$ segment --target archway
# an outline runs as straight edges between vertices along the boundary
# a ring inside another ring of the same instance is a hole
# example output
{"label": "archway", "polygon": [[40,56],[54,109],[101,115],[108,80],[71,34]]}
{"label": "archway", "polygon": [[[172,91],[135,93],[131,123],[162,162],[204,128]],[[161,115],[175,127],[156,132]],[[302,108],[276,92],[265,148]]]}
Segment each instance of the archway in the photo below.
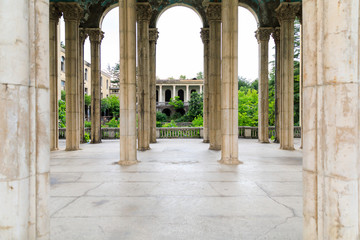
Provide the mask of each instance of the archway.
{"label": "archway", "polygon": [[165,102],[169,102],[171,98],[171,90],[167,89],[165,92]]}
{"label": "archway", "polygon": [[184,101],[184,92],[181,88],[179,91],[178,89],[178,95],[181,101]]}
{"label": "archway", "polygon": [[162,109],[162,113],[166,114],[169,118],[171,114],[171,110],[167,108],[166,107],[163,111]]}

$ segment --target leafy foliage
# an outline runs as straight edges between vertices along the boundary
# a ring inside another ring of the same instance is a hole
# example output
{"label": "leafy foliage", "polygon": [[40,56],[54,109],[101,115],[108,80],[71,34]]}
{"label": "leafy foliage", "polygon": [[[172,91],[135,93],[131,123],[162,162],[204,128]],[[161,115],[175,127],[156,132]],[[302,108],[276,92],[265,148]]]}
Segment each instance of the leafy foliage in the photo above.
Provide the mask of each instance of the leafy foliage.
{"label": "leafy foliage", "polygon": [[84,102],[87,107],[91,105],[91,96],[86,94],[84,96]]}
{"label": "leafy foliage", "polygon": [[199,80],[204,79],[203,74],[203,72],[198,72],[196,78]]}
{"label": "leafy foliage", "polygon": [[87,121],[84,121],[84,124],[85,128],[91,128],[91,122]]}
{"label": "leafy foliage", "polygon": [[170,120],[172,121],[169,123],[164,124],[162,127],[177,127],[177,126],[174,120]]}
{"label": "leafy foliage", "polygon": [[184,105],[183,101],[179,99],[181,98],[179,96],[175,96],[175,98],[170,98],[169,106],[170,105],[171,105],[176,109],[174,110],[183,109]]}
{"label": "leafy foliage", "polygon": [[203,116],[203,98],[202,94],[198,94],[197,92],[193,92],[192,94],[191,92],[191,97],[189,101],[189,108],[187,113],[186,114],[188,121],[192,121],[195,118],[200,115]]}
{"label": "leafy foliage", "polygon": [[156,114],[156,121],[163,122],[165,122],[167,119],[167,115],[161,112],[157,111]]}
{"label": "leafy foliage", "polygon": [[194,127],[202,127],[203,125],[203,116],[199,115],[197,117],[196,116],[192,122],[191,126]]}
{"label": "leafy foliage", "polygon": [[120,74],[119,76],[120,72],[120,67],[119,63],[115,63],[115,65],[111,67],[110,68],[110,64],[109,66],[108,64],[107,71],[111,77],[111,83],[112,83],[118,87],[119,87],[119,83],[120,79],[119,80]]}
{"label": "leafy foliage", "polygon": [[257,126],[258,122],[258,97],[257,90],[253,89],[243,89],[238,91],[238,122],[239,126]]}
{"label": "leafy foliage", "polygon": [[117,117],[119,116],[120,106],[120,102],[118,96],[114,95],[111,95],[106,98],[101,99],[101,110],[104,115],[108,115],[107,114],[113,117]]}
{"label": "leafy foliage", "polygon": [[183,80],[186,80],[186,76],[184,75],[180,75],[180,77],[179,78]]}
{"label": "leafy foliage", "polygon": [[59,100],[58,103],[58,107],[59,123],[59,127],[61,128],[65,128],[66,126],[66,105],[65,101],[61,100]]}
{"label": "leafy foliage", "polygon": [[66,101],[66,92],[63,90],[61,90],[61,99],[62,101]]}

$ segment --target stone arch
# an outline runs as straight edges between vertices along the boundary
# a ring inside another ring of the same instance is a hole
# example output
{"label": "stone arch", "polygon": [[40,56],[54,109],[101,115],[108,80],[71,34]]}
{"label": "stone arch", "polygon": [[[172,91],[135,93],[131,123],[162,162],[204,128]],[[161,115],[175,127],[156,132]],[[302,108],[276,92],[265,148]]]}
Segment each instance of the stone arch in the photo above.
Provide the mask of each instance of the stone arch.
{"label": "stone arch", "polygon": [[119,6],[118,3],[115,3],[107,7],[100,17],[99,22],[99,28],[102,28],[102,25],[103,21],[108,13],[115,8]]}
{"label": "stone arch", "polygon": [[171,90],[169,89],[168,88],[165,92],[165,102],[169,102],[171,97]]}
{"label": "stone arch", "polygon": [[181,101],[184,101],[184,92],[181,88],[179,91],[178,89],[178,95]]}
{"label": "stone arch", "polygon": [[259,18],[257,14],[254,10],[253,8],[252,8],[247,4],[239,1],[239,2],[238,6],[246,9],[253,15],[256,21],[258,26],[260,25],[260,23]]}
{"label": "stone arch", "polygon": [[168,117],[171,115],[171,110],[168,108],[166,108],[162,110],[162,113],[166,114]]}

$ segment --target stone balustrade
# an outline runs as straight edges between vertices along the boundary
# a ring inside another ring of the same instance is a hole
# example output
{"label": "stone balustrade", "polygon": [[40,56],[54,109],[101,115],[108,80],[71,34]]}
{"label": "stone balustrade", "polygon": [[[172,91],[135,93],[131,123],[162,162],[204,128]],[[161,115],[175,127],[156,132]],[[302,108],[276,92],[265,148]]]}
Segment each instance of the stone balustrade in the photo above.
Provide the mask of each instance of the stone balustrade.
{"label": "stone balustrade", "polygon": [[[174,127],[164,128],[160,128],[156,128],[156,137],[159,138],[203,138],[203,127]],[[247,138],[258,139],[258,127],[239,126],[238,137],[241,138]],[[101,133],[102,139],[115,139],[119,138],[119,128],[101,128]],[[301,127],[295,125],[294,130],[294,138],[301,138]],[[59,139],[65,139],[66,132],[66,128],[59,128]],[[271,136],[275,136],[275,127],[270,125],[269,130],[269,139]],[[85,132],[90,135],[91,131],[91,128],[85,128]]]}

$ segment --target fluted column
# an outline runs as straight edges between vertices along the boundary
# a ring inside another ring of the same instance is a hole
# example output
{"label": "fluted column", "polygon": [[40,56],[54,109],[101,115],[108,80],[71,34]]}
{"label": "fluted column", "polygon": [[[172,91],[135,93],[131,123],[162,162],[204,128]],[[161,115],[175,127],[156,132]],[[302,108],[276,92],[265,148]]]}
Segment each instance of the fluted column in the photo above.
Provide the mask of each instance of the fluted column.
{"label": "fluted column", "polygon": [[50,101],[49,40],[49,1],[32,0],[34,1],[0,1],[0,24],[2,28],[2,34],[0,34],[0,51],[1,55],[0,82],[0,169],[0,239],[18,239],[43,240],[50,239],[50,221],[49,204],[50,180],[49,173],[50,151]]}
{"label": "fluted column", "polygon": [[50,55],[49,64],[50,86],[50,150],[58,150],[58,140],[59,136],[58,129],[59,128],[58,123],[58,50],[58,30],[57,32],[59,19],[61,17],[62,13],[53,2],[50,6],[50,10],[49,15],[50,13],[49,30],[49,51]]}
{"label": "fluted column", "polygon": [[137,159],[136,140],[136,41],[136,5],[135,0],[119,0],[119,12],[120,22],[119,26],[120,54],[120,89],[119,93],[120,97],[120,160],[118,163],[121,165],[130,165],[138,163]]}
{"label": "fluted column", "polygon": [[260,143],[269,143],[269,130],[268,121],[269,103],[268,98],[269,98],[268,61],[268,45],[269,41],[273,28],[265,27],[259,27],[255,34],[258,42],[259,48],[258,55],[259,53],[259,68],[258,73],[259,71],[258,102],[258,139]]}
{"label": "fluted column", "polygon": [[294,22],[296,15],[300,8],[300,3],[286,3],[284,2],[276,9],[277,17],[280,23],[280,52],[281,56],[280,61],[280,79],[281,88],[280,119],[280,148],[286,150],[294,150]]}
{"label": "fluted column", "polygon": [[150,59],[149,64],[150,64],[149,68],[150,78],[150,143],[156,143],[156,45],[158,37],[159,32],[158,32],[157,28],[152,28],[150,29],[149,30],[149,42],[150,46],[149,47],[150,51],[149,53]]}
{"label": "fluted column", "polygon": [[[209,143],[209,131],[208,127],[209,121],[208,122],[209,114],[209,96],[208,85],[209,77],[208,79],[209,63],[209,28],[202,28],[200,34],[201,32],[201,36],[204,46],[204,69],[203,80],[204,84],[203,93],[203,142],[205,143]],[[188,91],[188,87],[187,85],[187,89]],[[188,97],[188,93],[186,93],[187,95]]]}
{"label": "fluted column", "polygon": [[138,150],[142,151],[149,150],[151,126],[150,123],[150,71],[149,64],[150,66],[149,57],[149,24],[152,13],[150,3],[137,3],[136,6],[137,19],[138,49]]}
{"label": "fluted column", "polygon": [[88,35],[85,30],[86,29],[80,29],[79,32],[79,73],[78,71],[79,77],[79,104],[80,108],[79,112],[80,118],[80,126],[79,124],[80,132],[80,143],[84,143],[85,123],[84,125],[85,115],[84,92],[84,45],[85,41],[88,36]]}
{"label": "fluted column", "polygon": [[274,142],[276,143],[280,143],[280,99],[281,94],[280,73],[280,56],[281,58],[280,49],[280,28],[278,27],[277,26],[272,34],[272,38],[274,39],[275,45],[275,138]]}
{"label": "fluted column", "polygon": [[104,32],[101,31],[101,29],[96,28],[94,29],[88,29],[86,30],[89,36],[91,47],[91,143],[95,144],[101,142],[101,84],[100,80],[101,76],[101,42],[104,36]]}
{"label": "fluted column", "polygon": [[303,151],[303,200],[304,231],[303,239],[313,240],[324,239],[359,239],[359,225],[360,221],[359,208],[360,201],[359,192],[360,128],[360,48],[359,39],[360,31],[359,26],[360,12],[358,0],[329,1],[325,0],[312,1],[306,0],[303,4],[303,29],[304,37],[303,54],[304,88]]}
{"label": "fluted column", "polygon": [[220,164],[230,164],[232,165],[241,163],[238,159],[238,79],[238,1],[235,0],[222,1],[222,67],[221,90],[221,131],[222,135],[221,156]]}
{"label": "fluted column", "polygon": [[80,122],[79,115],[79,98],[78,91],[79,87],[78,73],[79,43],[79,25],[83,9],[76,3],[59,3],[60,9],[63,13],[65,24],[65,46],[66,44],[65,52],[66,58],[65,65],[66,73],[65,71],[66,107],[66,151],[78,150],[80,141],[80,132],[79,126]]}
{"label": "fluted column", "polygon": [[208,74],[209,80],[208,86],[209,92],[209,135],[210,145],[209,149],[214,150],[221,150],[221,143],[222,139],[221,128],[221,3],[215,3],[209,2],[208,6],[206,11],[209,23],[209,76]]}

